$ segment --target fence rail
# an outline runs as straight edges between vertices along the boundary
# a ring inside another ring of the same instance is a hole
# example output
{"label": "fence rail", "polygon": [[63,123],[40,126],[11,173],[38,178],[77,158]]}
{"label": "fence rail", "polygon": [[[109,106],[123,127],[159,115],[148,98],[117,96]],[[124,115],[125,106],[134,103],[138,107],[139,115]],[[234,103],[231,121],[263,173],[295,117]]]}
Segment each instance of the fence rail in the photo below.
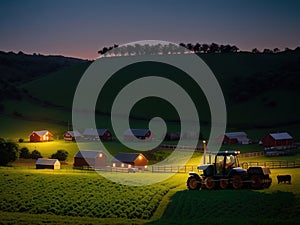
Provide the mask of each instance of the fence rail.
{"label": "fence rail", "polygon": [[[290,168],[300,168],[300,161],[267,161],[263,162],[245,162],[241,163],[241,166],[245,169],[246,169],[252,166],[253,167],[255,166],[268,167],[271,169]],[[186,173],[194,171],[195,173],[197,170],[197,165],[190,165],[180,166],[173,165],[171,166],[151,166],[151,170],[150,171],[154,173]]]}
{"label": "fence rail", "polygon": [[300,161],[289,161],[285,160],[287,161],[273,161],[255,162],[246,162],[242,163],[242,167],[245,168],[247,168],[253,166],[257,166],[268,167],[272,169],[285,168],[300,168]]}
{"label": "fence rail", "polygon": [[156,173],[177,173],[175,172],[182,173],[187,173],[193,171],[197,171],[197,165],[189,165],[179,166],[174,165],[170,166],[152,166],[151,168],[151,172]]}

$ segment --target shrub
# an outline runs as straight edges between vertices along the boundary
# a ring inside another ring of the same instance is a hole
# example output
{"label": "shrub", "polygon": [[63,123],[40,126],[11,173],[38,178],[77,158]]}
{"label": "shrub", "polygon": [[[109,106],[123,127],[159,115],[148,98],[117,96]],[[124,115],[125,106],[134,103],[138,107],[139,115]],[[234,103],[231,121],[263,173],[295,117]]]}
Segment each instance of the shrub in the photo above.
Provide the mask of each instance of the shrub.
{"label": "shrub", "polygon": [[22,158],[27,159],[31,158],[31,156],[30,152],[27,147],[24,147],[20,149],[20,156],[18,157]]}
{"label": "shrub", "polygon": [[40,152],[36,150],[33,150],[31,154],[30,153],[30,158],[35,159],[42,158],[42,156]]}
{"label": "shrub", "polygon": [[15,161],[18,157],[18,146],[16,143],[12,142],[6,142],[4,139],[0,138],[0,156],[1,154],[0,161],[0,165],[6,165],[10,162],[11,162]]}
{"label": "shrub", "polygon": [[65,150],[57,150],[57,152],[53,154],[52,154],[51,158],[54,159],[58,159],[60,161],[65,161],[67,158],[69,153]]}
{"label": "shrub", "polygon": [[21,137],[18,141],[19,143],[23,143],[24,141],[23,137],[22,139]]}

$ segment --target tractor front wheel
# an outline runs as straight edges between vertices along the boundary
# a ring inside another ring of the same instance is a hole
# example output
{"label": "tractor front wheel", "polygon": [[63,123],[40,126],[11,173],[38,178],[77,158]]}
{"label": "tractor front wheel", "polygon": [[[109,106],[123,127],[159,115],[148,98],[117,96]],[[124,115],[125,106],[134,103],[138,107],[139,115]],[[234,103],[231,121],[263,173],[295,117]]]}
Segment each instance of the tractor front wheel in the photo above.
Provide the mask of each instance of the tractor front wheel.
{"label": "tractor front wheel", "polygon": [[199,177],[194,176],[190,176],[187,181],[187,186],[189,190],[199,190],[201,186],[201,178]]}
{"label": "tractor front wheel", "polygon": [[240,175],[234,175],[232,178],[232,186],[234,189],[238,189],[242,188],[243,184],[243,183],[242,179]]}

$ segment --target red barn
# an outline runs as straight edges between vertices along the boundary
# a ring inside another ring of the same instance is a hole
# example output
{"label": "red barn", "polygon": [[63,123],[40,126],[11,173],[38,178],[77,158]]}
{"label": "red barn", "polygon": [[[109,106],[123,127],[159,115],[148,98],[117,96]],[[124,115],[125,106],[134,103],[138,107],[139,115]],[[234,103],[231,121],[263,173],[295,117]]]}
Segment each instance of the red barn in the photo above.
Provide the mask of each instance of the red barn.
{"label": "red barn", "polygon": [[141,168],[143,169],[147,168],[148,160],[142,153],[131,153],[119,152],[112,160],[112,166],[115,167],[134,168]]}
{"label": "red barn", "polygon": [[102,151],[96,150],[81,150],[75,155],[74,160],[74,167],[82,167],[80,168],[87,167],[91,167],[97,169],[106,167],[107,163],[107,158],[106,154]]}
{"label": "red barn", "polygon": [[223,143],[226,144],[248,144],[250,143],[250,139],[248,138],[246,133],[244,132],[227,132],[229,133],[225,133],[223,139]]}
{"label": "red barn", "polygon": [[33,131],[30,135],[30,142],[41,142],[50,141],[52,136],[52,134],[47,130],[42,130],[40,131]]}
{"label": "red barn", "polygon": [[64,136],[64,140],[69,141],[76,141],[74,140],[82,137],[84,137],[77,131],[68,131],[62,136]]}
{"label": "red barn", "polygon": [[265,136],[262,140],[262,145],[266,147],[286,146],[292,146],[294,141],[292,136],[286,132],[281,132],[283,133],[270,133]]}
{"label": "red barn", "polygon": [[125,131],[123,135],[124,135],[124,140],[129,141],[134,141],[136,137],[137,139],[146,141],[147,140],[151,140],[153,136],[152,132],[148,129],[129,129]]}
{"label": "red barn", "polygon": [[100,139],[102,141],[111,141],[112,139],[112,133],[107,129],[98,129],[88,128],[84,130],[83,135],[85,139],[92,140],[98,140]]}

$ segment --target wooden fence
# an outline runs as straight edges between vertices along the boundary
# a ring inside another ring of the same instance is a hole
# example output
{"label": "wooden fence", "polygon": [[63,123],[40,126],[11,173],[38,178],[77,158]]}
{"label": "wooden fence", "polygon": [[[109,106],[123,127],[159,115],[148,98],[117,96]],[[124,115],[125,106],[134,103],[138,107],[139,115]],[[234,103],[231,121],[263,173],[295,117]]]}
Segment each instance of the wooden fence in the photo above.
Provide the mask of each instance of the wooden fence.
{"label": "wooden fence", "polygon": [[300,162],[299,160],[295,161],[291,161],[285,160],[287,161],[273,161],[255,162],[244,162],[242,163],[242,167],[246,169],[247,168],[253,166],[257,166],[268,167],[272,169],[285,168],[300,168]]}
{"label": "wooden fence", "polygon": [[[270,169],[289,168],[300,168],[300,162],[299,160],[297,161],[275,161],[255,162],[245,162],[241,163],[241,168],[242,166],[245,170],[249,167],[254,166],[269,167]],[[170,166],[152,166],[150,167],[150,171],[154,173],[186,173],[194,171],[195,173],[197,170],[197,165],[191,165],[179,166],[174,165]]]}

